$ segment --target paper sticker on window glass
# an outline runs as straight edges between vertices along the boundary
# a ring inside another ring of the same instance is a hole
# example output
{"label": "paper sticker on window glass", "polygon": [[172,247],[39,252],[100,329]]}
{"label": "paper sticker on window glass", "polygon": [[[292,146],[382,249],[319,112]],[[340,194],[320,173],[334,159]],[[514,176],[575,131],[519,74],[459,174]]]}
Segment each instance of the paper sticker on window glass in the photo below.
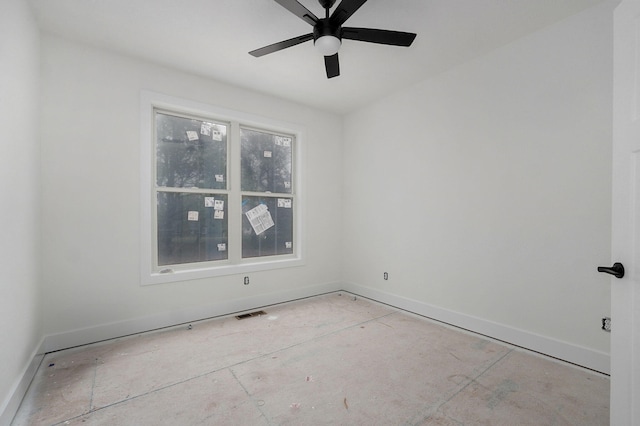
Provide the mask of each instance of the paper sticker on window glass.
{"label": "paper sticker on window glass", "polygon": [[279,208],[292,208],[292,199],[290,199],[278,198],[277,204]]}
{"label": "paper sticker on window glass", "polygon": [[275,225],[271,216],[270,212],[265,204],[259,204],[259,205],[245,213],[255,233],[259,235]]}
{"label": "paper sticker on window glass", "polygon": [[290,147],[291,145],[292,138],[290,137],[276,136],[275,139],[275,144],[279,146]]}
{"label": "paper sticker on window glass", "polygon": [[198,133],[195,131],[186,131],[187,137],[189,141],[195,141],[199,140]]}
{"label": "paper sticker on window glass", "polygon": [[211,135],[212,125],[211,123],[204,123],[204,121],[201,125],[201,129],[200,132],[202,135],[209,136]]}

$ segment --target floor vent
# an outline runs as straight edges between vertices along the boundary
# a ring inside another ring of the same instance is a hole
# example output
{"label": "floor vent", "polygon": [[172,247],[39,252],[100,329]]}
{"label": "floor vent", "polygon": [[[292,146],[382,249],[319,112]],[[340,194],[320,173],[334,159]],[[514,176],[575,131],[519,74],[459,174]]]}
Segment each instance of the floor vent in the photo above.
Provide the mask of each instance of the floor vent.
{"label": "floor vent", "polygon": [[257,311],[253,312],[244,314],[238,315],[235,317],[239,320],[257,316],[266,315],[266,312],[264,311]]}

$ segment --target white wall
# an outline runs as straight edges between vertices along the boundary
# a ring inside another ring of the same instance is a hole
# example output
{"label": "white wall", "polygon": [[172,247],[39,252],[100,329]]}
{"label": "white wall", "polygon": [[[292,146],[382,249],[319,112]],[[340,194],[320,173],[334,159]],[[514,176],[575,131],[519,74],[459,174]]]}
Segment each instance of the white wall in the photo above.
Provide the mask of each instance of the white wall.
{"label": "white wall", "polygon": [[11,415],[19,400],[12,400],[13,393],[21,386],[21,379],[28,368],[42,336],[41,323],[39,283],[40,257],[39,150],[38,134],[39,44],[38,29],[24,0],[3,0],[0,10],[0,195],[0,223],[2,227],[2,235],[0,239],[0,269],[3,275],[0,281],[0,394],[0,423],[4,424],[4,413]]}
{"label": "white wall", "polygon": [[[71,335],[52,344],[62,346],[131,329],[131,323],[144,327],[214,312],[211,306],[243,307],[237,300],[260,301],[313,293],[321,289],[350,285],[399,297],[607,353],[609,336],[598,329],[599,318],[609,313],[608,279],[595,273],[595,266],[610,262],[611,22],[609,5],[601,5],[347,116],[344,129],[338,116],[48,36],[40,44],[37,28],[23,0],[4,0],[0,17],[0,127],[2,134],[0,165],[1,222],[4,226],[0,257],[4,277],[0,285],[0,337],[4,350],[0,352],[0,423],[16,406],[43,335]],[[143,287],[139,286],[139,93],[142,88],[293,123],[306,128],[307,262],[304,267],[253,274],[250,287],[242,285],[242,277],[234,276]],[[390,272],[390,281],[382,281],[383,271]],[[41,165],[39,133],[43,136]]]}
{"label": "white wall", "polygon": [[[326,288],[338,289],[340,280],[341,178],[342,121],[340,117],[257,93],[77,44],[52,36],[43,38],[43,118],[42,122],[43,178],[43,270],[45,335],[61,333],[48,348],[80,343],[84,340],[109,337],[113,334],[130,332],[136,329],[192,320],[194,315],[203,316],[222,313],[219,308],[231,310],[247,305],[236,301],[247,298],[256,303],[287,297],[305,296]],[[236,275],[148,286],[140,286],[140,226],[147,226],[140,223],[140,93],[142,89],[296,124],[304,129],[306,220],[306,265],[299,267],[251,274],[251,285],[243,286],[243,276]]]}
{"label": "white wall", "polygon": [[[467,317],[467,326],[474,327],[472,318],[606,354],[609,349],[609,335],[599,329],[600,319],[610,313],[609,277],[597,274],[596,266],[610,263],[612,40],[611,3],[590,9],[349,115],[345,120],[344,280],[352,287],[374,294],[387,294],[434,307],[433,312],[455,312]],[[383,281],[383,271],[389,272],[389,281]]]}

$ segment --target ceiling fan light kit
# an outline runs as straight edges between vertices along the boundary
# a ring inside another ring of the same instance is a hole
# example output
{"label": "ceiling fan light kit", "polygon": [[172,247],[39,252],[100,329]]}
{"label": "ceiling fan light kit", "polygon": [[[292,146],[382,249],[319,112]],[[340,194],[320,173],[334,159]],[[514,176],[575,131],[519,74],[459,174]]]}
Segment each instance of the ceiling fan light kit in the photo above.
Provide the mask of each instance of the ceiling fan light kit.
{"label": "ceiling fan light kit", "polygon": [[336,0],[319,0],[320,5],[325,9],[325,17],[321,19],[316,16],[296,0],[274,0],[279,4],[304,21],[313,26],[313,32],[276,43],[249,52],[253,57],[258,57],[284,49],[313,39],[315,47],[325,58],[325,66],[327,77],[332,78],[340,75],[339,67],[338,54],[343,39],[349,39],[359,41],[405,47],[410,46],[417,34],[404,32],[365,28],[343,27],[344,22],[368,0],[343,0],[330,15],[330,9]]}
{"label": "ceiling fan light kit", "polygon": [[341,40],[334,36],[330,35],[326,35],[318,38],[313,42],[317,50],[324,56],[331,56],[337,54],[339,49],[341,45]]}

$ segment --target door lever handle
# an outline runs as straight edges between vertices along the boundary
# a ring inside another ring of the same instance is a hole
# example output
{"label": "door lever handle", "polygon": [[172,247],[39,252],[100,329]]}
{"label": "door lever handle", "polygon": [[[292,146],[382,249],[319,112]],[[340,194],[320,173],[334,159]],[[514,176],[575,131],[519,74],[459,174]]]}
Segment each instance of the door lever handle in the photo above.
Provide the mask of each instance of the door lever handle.
{"label": "door lever handle", "polygon": [[625,272],[624,268],[622,264],[618,262],[615,262],[612,267],[599,267],[597,268],[598,272],[606,273],[609,274],[613,275],[617,278],[623,278],[625,273]]}

